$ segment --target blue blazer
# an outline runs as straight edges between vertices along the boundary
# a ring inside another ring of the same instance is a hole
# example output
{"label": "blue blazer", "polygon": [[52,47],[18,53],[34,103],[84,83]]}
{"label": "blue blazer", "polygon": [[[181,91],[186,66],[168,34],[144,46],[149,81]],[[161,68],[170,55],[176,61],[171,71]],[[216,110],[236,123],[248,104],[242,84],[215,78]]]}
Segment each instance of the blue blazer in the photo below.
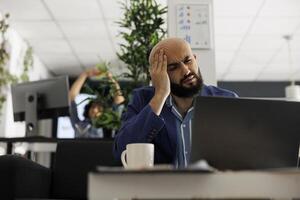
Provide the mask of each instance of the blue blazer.
{"label": "blue blazer", "polygon": [[[153,143],[155,146],[155,163],[166,163],[170,164],[175,162],[177,145],[177,136],[175,122],[175,116],[171,111],[171,107],[165,104],[160,115],[158,116],[154,113],[149,105],[150,101],[154,95],[154,87],[143,87],[133,91],[133,99],[128,105],[126,113],[123,114],[122,119],[122,125],[116,136],[113,151],[114,155],[117,160],[120,160],[121,153],[126,149],[126,145],[130,143]],[[208,86],[204,85],[199,95],[204,96],[217,96],[236,97],[237,95],[233,92],[213,86]]]}

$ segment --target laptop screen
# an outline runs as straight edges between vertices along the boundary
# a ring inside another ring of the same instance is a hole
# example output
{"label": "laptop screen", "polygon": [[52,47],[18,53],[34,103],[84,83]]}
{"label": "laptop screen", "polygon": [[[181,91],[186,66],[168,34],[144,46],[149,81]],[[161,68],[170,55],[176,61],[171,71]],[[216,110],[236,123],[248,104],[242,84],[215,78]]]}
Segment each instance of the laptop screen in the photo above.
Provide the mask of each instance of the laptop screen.
{"label": "laptop screen", "polygon": [[192,142],[191,163],[204,158],[210,165],[218,169],[230,169],[234,170],[247,169],[260,169],[290,167],[296,167],[299,152],[300,130],[300,102],[293,102],[278,100],[266,100],[214,97],[197,97],[192,129]]}

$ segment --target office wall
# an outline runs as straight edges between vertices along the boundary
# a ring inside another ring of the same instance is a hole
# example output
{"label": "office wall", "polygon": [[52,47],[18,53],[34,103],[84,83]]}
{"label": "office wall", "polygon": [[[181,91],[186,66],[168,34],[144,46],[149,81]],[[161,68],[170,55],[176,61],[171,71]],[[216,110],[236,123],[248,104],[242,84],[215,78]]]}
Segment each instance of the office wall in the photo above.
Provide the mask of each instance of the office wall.
{"label": "office wall", "polygon": [[[220,81],[217,86],[234,91],[241,97],[254,97],[265,98],[263,97],[270,98],[284,98],[285,96],[285,87],[291,84],[289,83],[291,82],[279,82],[265,81],[267,82],[260,81],[256,82],[236,81]],[[300,85],[300,82],[296,82],[296,84]]]}
{"label": "office wall", "polygon": [[[27,43],[19,36],[19,34],[12,29],[10,29],[7,34],[7,36],[9,47],[8,49],[10,54],[10,58],[9,62],[7,66],[9,70],[12,74],[19,75],[22,73],[23,67],[23,62],[25,53],[28,47]],[[23,122],[19,122],[17,123],[13,121],[13,117],[12,100],[10,90],[8,87],[6,91],[6,96],[7,100],[3,107],[2,114],[0,118],[0,137],[11,137],[24,136],[25,132],[25,126]],[[52,76],[43,63],[42,63],[36,55],[34,55],[34,65],[29,71],[29,77],[31,81],[35,80],[44,79]],[[44,128],[48,130],[49,125]]]}
{"label": "office wall", "polygon": [[[192,6],[192,5],[207,4],[209,5],[209,28],[210,44],[210,48],[208,49],[200,49],[192,48],[193,52],[197,57],[198,64],[199,66],[205,82],[206,84],[215,85],[217,84],[216,78],[215,59],[214,37],[213,20],[213,4],[212,0],[168,0],[168,36],[170,37],[174,37],[178,36],[177,31],[177,19],[176,6],[180,4],[188,4]],[[199,36],[203,35],[199,32]]]}

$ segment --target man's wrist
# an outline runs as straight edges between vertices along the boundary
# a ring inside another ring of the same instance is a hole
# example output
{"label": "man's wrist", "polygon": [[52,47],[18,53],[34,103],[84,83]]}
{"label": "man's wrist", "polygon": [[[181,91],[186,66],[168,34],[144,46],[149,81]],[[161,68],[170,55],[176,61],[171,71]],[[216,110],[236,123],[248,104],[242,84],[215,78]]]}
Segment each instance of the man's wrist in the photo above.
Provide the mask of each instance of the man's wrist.
{"label": "man's wrist", "polygon": [[168,95],[160,92],[155,92],[155,94],[153,98],[154,98],[158,101],[159,101],[163,102],[167,99]]}
{"label": "man's wrist", "polygon": [[167,96],[159,94],[155,94],[153,98],[151,100],[149,104],[155,114],[159,116],[163,107],[164,104],[166,100]]}

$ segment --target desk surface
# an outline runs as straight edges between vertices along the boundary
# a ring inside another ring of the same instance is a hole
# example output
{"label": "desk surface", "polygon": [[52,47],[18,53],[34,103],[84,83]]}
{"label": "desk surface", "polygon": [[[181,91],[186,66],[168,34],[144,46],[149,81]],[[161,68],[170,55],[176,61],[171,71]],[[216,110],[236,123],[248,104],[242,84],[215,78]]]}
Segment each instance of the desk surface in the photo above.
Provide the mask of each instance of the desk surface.
{"label": "desk surface", "polygon": [[[13,137],[15,138],[0,137],[0,142],[3,142],[7,144],[6,153],[7,154],[12,154],[13,144],[16,143],[20,142],[29,143],[42,143],[44,144],[53,143],[57,144],[56,143],[68,141],[100,141],[98,140],[105,141],[111,141],[114,139],[110,138],[65,138],[67,139],[59,138],[51,138],[39,136],[35,136],[37,137]],[[55,147],[54,147],[50,149],[57,148]]]}
{"label": "desk surface", "polygon": [[235,172],[231,171],[225,172],[204,173],[200,171],[137,171],[135,173],[129,172],[111,172],[111,170],[96,172],[89,173],[89,199],[93,200],[106,199],[116,199],[120,198],[125,199],[137,198],[146,199],[178,199],[217,198],[274,198],[285,199],[300,198],[300,170],[295,169],[291,170],[249,171],[239,171]]}
{"label": "desk surface", "polygon": [[146,174],[169,174],[173,175],[180,174],[203,174],[216,173],[216,171],[211,170],[207,169],[203,169],[197,168],[199,169],[193,168],[176,169],[171,165],[162,165],[151,169],[141,170],[135,170],[125,169],[122,167],[99,167],[91,173],[105,175],[126,175],[139,174],[137,175]]}
{"label": "desk surface", "polygon": [[35,137],[13,137],[15,138],[0,137],[0,142],[12,142],[10,143],[23,142],[33,143],[35,142],[56,143],[62,141],[97,141],[95,140],[110,141],[114,139],[110,138],[51,138],[39,136]]}

